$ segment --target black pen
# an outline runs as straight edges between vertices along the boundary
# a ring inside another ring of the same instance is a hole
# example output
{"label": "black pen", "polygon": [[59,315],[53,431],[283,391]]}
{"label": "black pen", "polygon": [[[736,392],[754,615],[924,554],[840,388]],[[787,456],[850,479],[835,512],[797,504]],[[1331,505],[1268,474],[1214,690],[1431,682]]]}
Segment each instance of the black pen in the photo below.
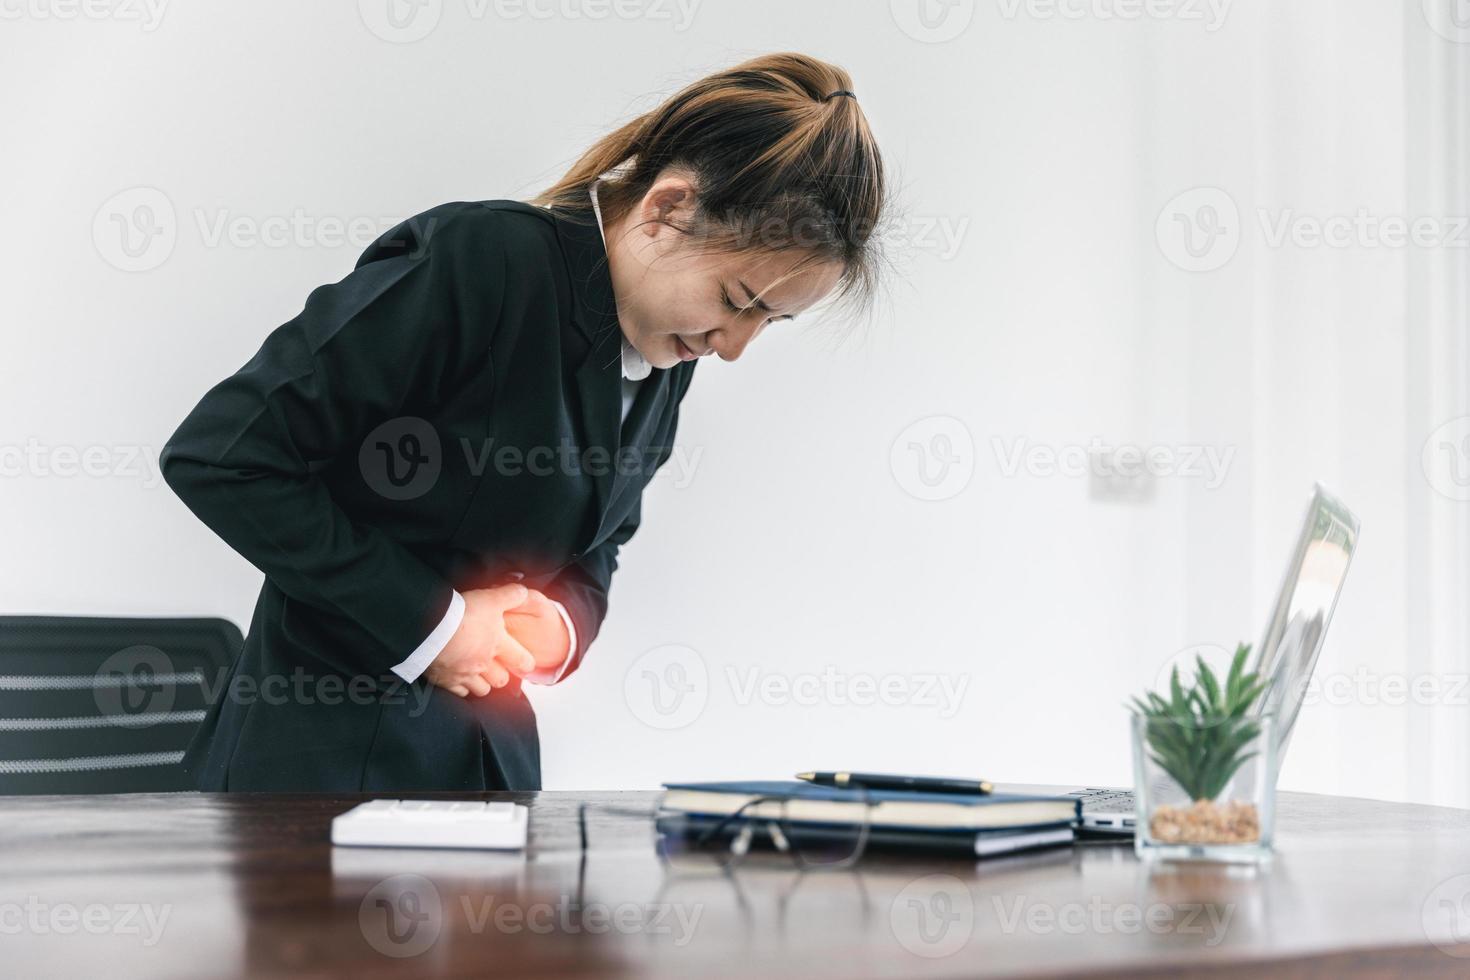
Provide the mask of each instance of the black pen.
{"label": "black pen", "polygon": [[863,787],[868,789],[961,794],[987,794],[992,792],[994,786],[989,781],[956,779],[933,777],[876,774],[852,772],[802,772],[795,778],[815,784],[842,788]]}

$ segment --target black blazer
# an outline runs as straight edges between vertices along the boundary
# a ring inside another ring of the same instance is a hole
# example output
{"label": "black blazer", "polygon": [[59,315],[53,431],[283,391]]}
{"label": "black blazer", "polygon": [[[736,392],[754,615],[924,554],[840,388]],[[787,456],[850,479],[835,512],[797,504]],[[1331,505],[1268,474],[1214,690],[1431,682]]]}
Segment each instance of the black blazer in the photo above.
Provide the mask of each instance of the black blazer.
{"label": "black blazer", "polygon": [[679,407],[697,361],[653,371],[640,387],[621,440],[621,335],[603,243],[592,215],[498,200],[441,204],[398,225],[371,244],[345,279],[313,290],[299,315],[272,331],[248,363],[206,393],[160,452],[160,469],[168,485],[203,522],[266,575],[243,650],[183,759],[201,789],[296,791],[538,789],[541,766],[534,713],[518,681],[486,697],[461,699],[419,680],[407,685],[390,671],[425,639],[459,591],[519,580],[563,603],[577,628],[573,671],[599,632],[619,549],[637,530],[643,488],[671,454]]}

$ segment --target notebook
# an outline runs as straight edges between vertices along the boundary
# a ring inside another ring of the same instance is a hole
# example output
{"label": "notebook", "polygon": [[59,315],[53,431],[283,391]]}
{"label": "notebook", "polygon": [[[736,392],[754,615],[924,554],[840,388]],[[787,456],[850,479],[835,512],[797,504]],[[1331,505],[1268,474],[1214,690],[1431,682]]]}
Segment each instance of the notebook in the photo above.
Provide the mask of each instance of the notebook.
{"label": "notebook", "polygon": [[[979,831],[1003,829],[1034,828],[1074,823],[1080,816],[1077,798],[1034,795],[992,793],[976,795],[903,791],[867,790],[866,797],[858,790],[816,785],[802,781],[739,781],[727,782],[665,783],[664,811],[709,816],[726,816],[764,796],[787,797],[784,814],[787,820],[810,823],[849,824],[868,819],[872,829],[934,831]],[[772,800],[749,805],[742,813],[751,818],[778,818],[783,812],[783,803]]]}
{"label": "notebook", "polygon": [[[866,847],[870,850],[927,851],[985,857],[1074,843],[1075,835],[1073,825],[1068,822],[1034,827],[974,831],[920,830],[873,828],[867,834]],[[720,840],[726,840],[739,831],[744,821],[725,821],[722,817],[674,812],[657,818],[656,825],[659,833],[695,839],[718,828]],[[853,828],[818,824],[803,824],[803,834],[808,842],[825,842],[838,849],[852,846],[856,840]],[[769,839],[761,834],[752,839],[758,845],[764,845]]]}

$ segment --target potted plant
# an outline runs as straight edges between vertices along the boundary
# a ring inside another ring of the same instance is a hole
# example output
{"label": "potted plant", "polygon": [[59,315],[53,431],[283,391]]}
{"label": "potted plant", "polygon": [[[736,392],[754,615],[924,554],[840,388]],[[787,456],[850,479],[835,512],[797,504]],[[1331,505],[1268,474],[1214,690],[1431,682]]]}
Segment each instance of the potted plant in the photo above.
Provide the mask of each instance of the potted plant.
{"label": "potted plant", "polygon": [[1190,688],[1181,683],[1177,666],[1171,672],[1167,698],[1153,691],[1133,700],[1133,745],[1137,806],[1135,846],[1142,857],[1239,861],[1259,860],[1270,852],[1275,774],[1274,718],[1252,711],[1266,686],[1257,673],[1245,670],[1251,646],[1239,644],[1223,682],[1201,656],[1197,658],[1197,673]]}

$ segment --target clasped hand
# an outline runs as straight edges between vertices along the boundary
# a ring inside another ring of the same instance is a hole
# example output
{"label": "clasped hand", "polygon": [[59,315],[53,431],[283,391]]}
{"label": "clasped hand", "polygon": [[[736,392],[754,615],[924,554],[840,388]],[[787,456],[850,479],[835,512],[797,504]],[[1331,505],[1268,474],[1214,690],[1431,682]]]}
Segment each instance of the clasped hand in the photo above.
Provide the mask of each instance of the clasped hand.
{"label": "clasped hand", "polygon": [[567,658],[570,639],[566,626],[553,602],[541,592],[516,583],[490,588],[469,590],[462,593],[465,604],[463,619],[453,636],[426,670],[423,677],[431,683],[461,697],[481,697],[509,683],[512,676],[523,677],[534,670],[558,668]]}

